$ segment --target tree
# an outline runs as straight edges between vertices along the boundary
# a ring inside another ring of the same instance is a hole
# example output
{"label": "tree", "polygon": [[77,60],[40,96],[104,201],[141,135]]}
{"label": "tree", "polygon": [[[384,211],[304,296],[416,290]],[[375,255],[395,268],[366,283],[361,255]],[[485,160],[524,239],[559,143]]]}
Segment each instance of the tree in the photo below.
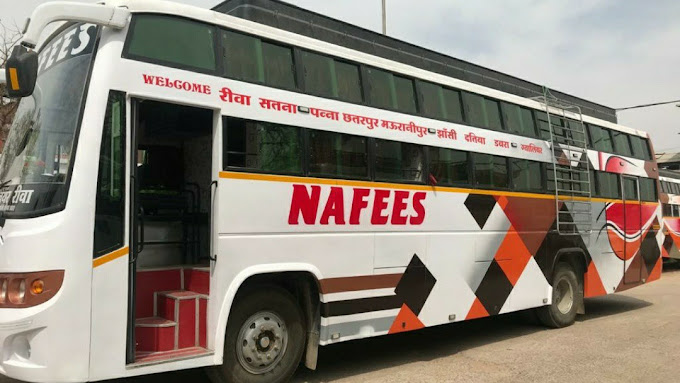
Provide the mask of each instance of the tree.
{"label": "tree", "polygon": [[[18,107],[18,100],[14,99],[10,99],[4,96],[6,93],[5,84],[0,84],[0,151],[1,153],[15,114]],[[19,29],[16,25],[8,26],[0,20],[0,69],[4,70],[6,62],[10,55],[13,47],[18,43],[21,38],[21,34]]]}

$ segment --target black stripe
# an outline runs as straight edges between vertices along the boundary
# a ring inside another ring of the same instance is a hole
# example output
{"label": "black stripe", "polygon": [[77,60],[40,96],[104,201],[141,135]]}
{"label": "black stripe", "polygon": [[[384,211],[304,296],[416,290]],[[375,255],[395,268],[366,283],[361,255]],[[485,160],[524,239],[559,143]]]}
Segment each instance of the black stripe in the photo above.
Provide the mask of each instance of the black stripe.
{"label": "black stripe", "polygon": [[396,295],[391,296],[375,297],[340,301],[323,303],[322,308],[322,316],[327,318],[337,316],[357,314],[362,313],[400,308],[403,303],[403,299]]}

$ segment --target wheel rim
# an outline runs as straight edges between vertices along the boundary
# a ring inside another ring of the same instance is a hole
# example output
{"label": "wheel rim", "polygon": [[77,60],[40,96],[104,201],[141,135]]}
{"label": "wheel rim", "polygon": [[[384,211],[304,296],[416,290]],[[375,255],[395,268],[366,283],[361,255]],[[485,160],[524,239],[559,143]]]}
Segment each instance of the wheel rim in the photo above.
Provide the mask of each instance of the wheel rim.
{"label": "wheel rim", "polygon": [[236,347],[236,351],[239,362],[244,369],[253,374],[260,375],[268,372],[275,368],[285,354],[286,349],[288,342],[288,332],[284,321],[275,313],[266,311],[262,311],[253,315],[244,323],[239,332]]}
{"label": "wheel rim", "polygon": [[558,283],[556,287],[556,294],[555,294],[557,305],[558,310],[563,314],[568,314],[571,310],[573,306],[574,300],[574,291],[572,286],[566,278],[562,278]]}

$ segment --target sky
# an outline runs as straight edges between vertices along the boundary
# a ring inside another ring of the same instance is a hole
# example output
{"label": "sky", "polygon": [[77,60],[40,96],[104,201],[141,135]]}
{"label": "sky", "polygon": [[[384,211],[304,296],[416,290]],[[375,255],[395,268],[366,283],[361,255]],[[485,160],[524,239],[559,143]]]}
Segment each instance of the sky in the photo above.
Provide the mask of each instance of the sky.
{"label": "sky", "polygon": [[[388,35],[539,84],[614,108],[665,101],[680,100],[680,0],[550,0],[477,0],[387,0]],[[656,152],[680,151],[680,107],[670,105],[619,112],[619,124],[650,132]],[[381,0],[286,0],[291,3],[375,31],[381,31]],[[0,19],[3,23],[23,25],[25,19],[42,0],[4,1],[0,8]],[[212,0],[177,0],[185,3],[209,8],[220,2]]]}

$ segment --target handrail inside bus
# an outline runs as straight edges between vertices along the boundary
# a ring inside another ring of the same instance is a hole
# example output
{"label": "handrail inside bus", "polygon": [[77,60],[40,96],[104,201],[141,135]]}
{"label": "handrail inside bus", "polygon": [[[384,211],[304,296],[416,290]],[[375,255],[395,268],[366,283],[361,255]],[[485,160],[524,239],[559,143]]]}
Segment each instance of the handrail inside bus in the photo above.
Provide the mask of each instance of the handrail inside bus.
{"label": "handrail inside bus", "polygon": [[130,17],[130,11],[124,8],[100,4],[87,4],[72,2],[57,1],[41,4],[35,9],[27,23],[21,45],[32,49],[36,47],[40,35],[46,26],[52,22],[63,21],[91,23],[98,25],[121,29],[127,25]]}

